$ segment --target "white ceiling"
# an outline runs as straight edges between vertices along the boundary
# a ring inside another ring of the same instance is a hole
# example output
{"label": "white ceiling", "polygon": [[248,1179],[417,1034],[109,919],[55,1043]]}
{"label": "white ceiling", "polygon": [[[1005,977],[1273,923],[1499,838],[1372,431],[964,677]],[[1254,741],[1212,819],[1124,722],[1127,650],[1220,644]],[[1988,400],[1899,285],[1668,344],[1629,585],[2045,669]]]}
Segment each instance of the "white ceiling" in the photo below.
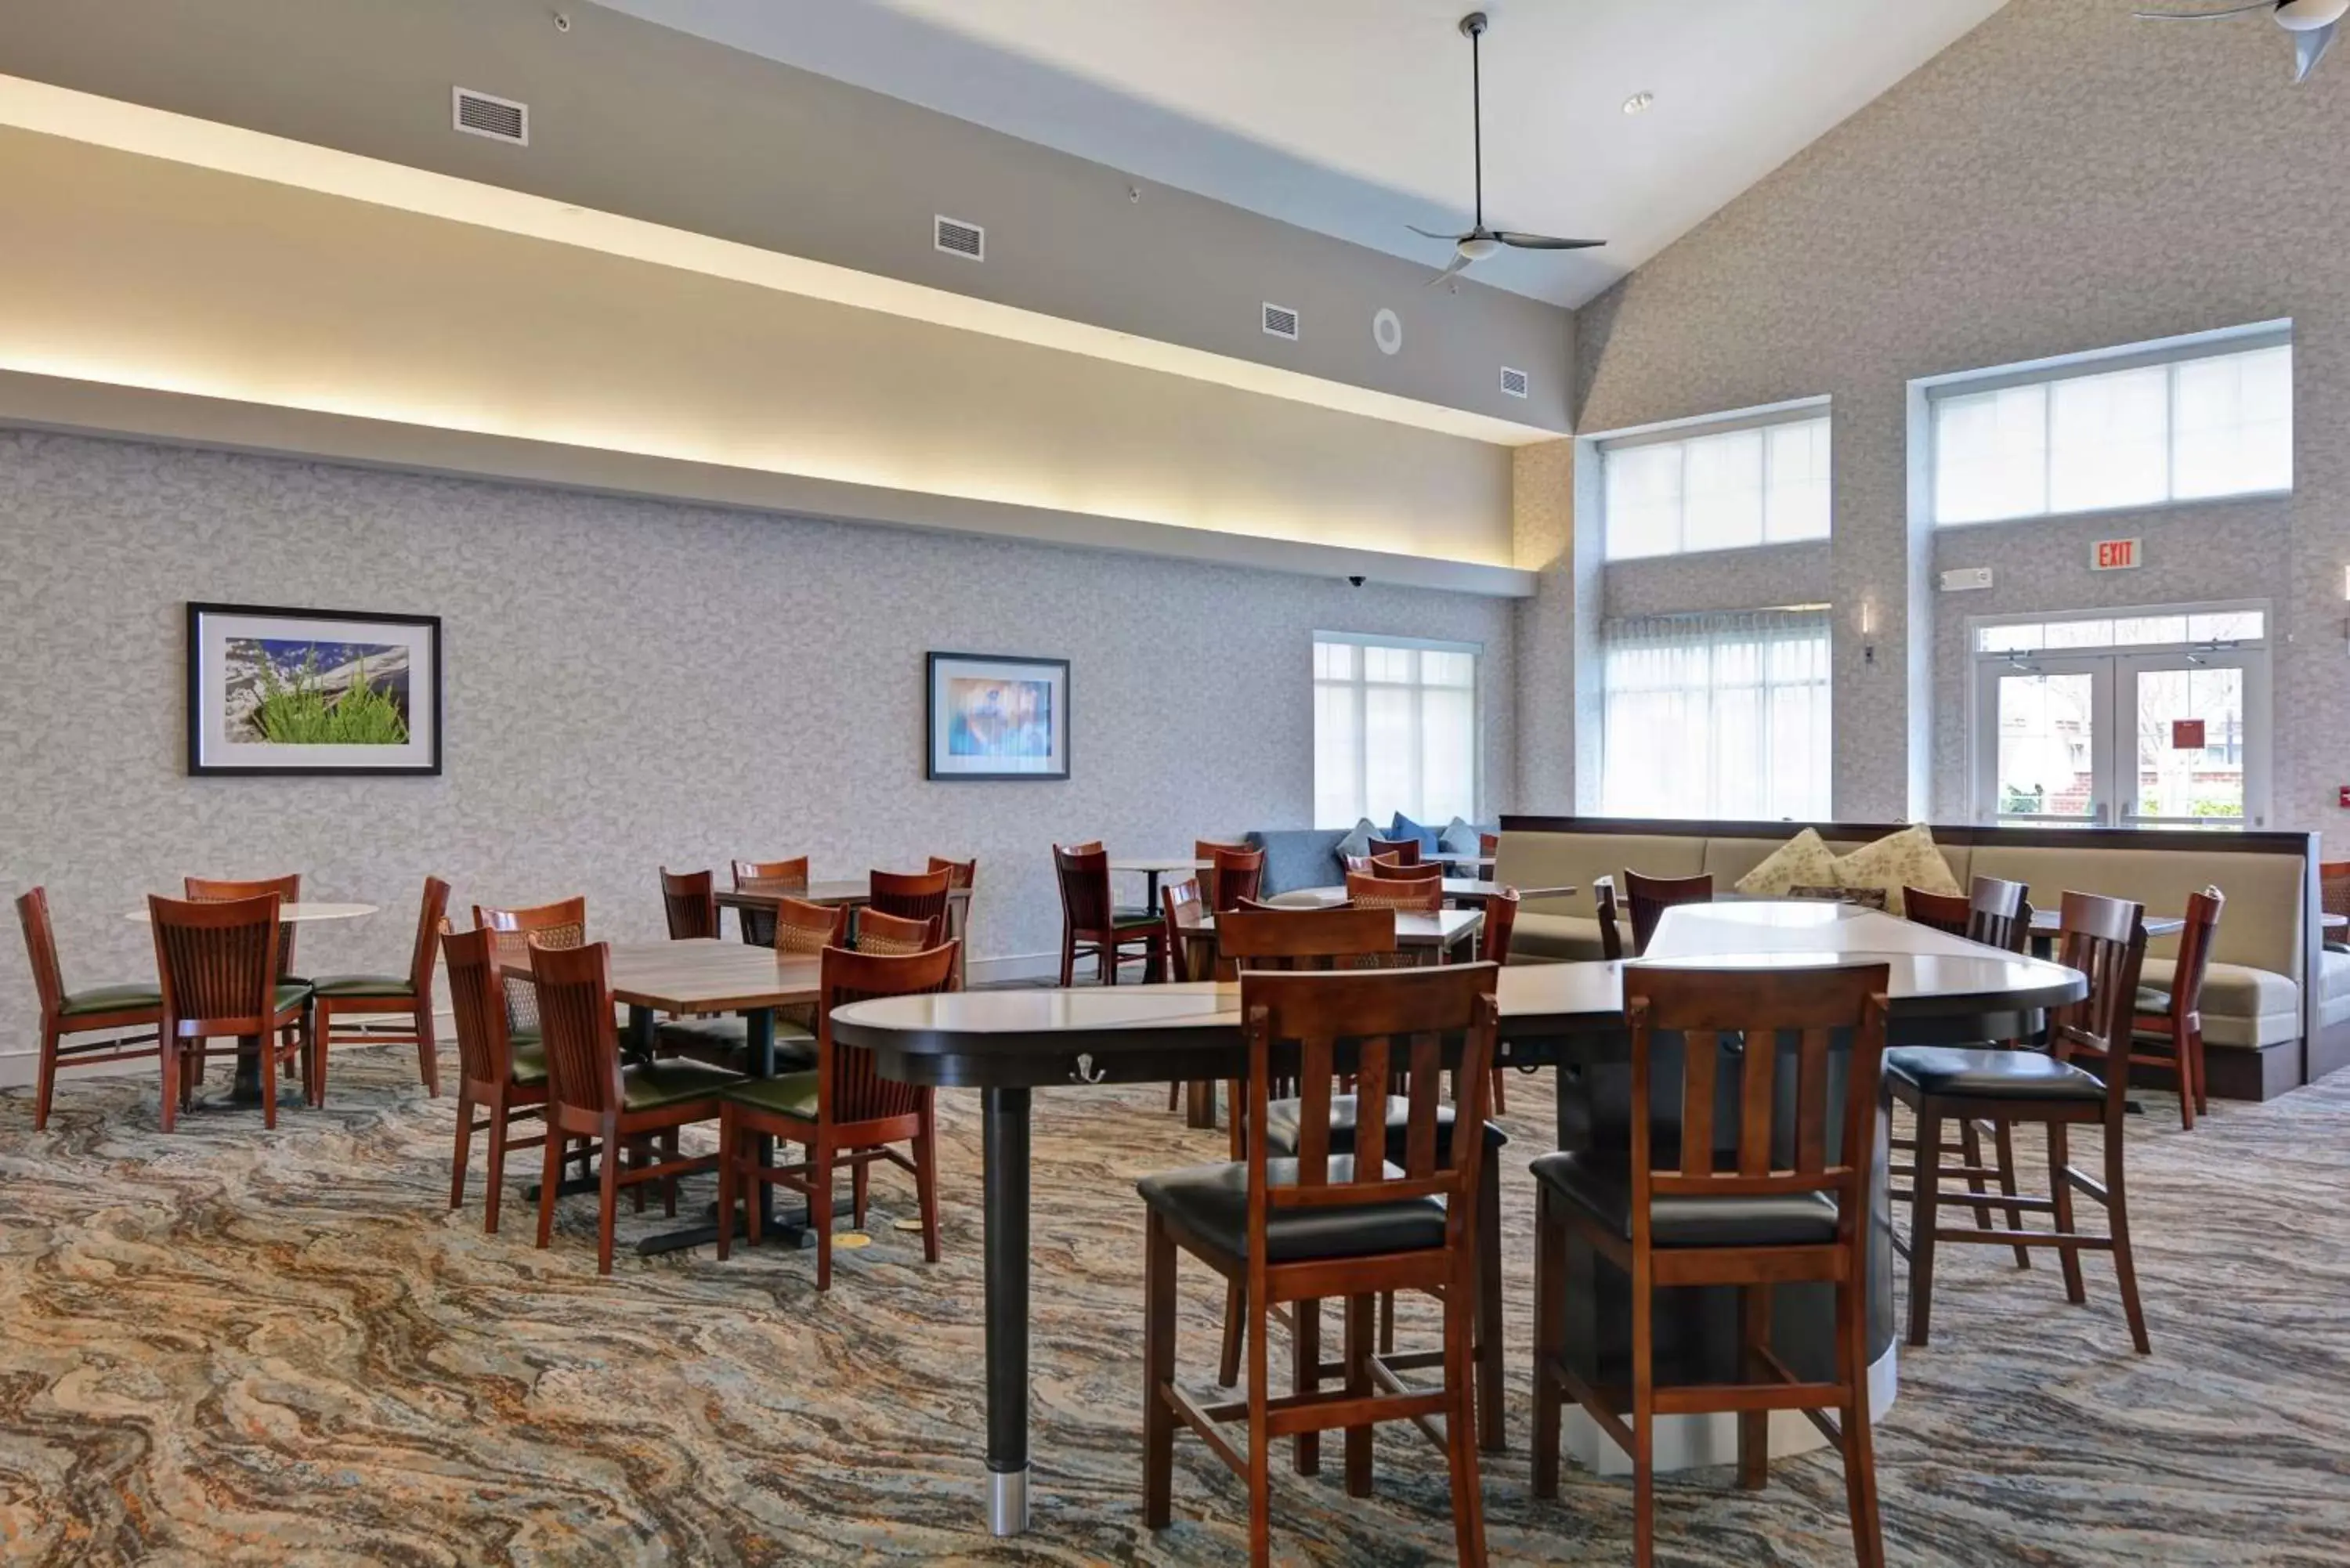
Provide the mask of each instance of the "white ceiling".
{"label": "white ceiling", "polygon": [[[1466,228],[1471,196],[1468,45],[1456,29],[1469,0],[617,0],[598,3],[1356,243],[1441,265],[1450,252],[1405,230]],[[1481,280],[1571,306],[1595,296],[1995,11],[2004,0],[1492,0],[1484,53],[1486,214],[1496,226],[1609,241],[1605,250],[1565,255],[1509,254],[1477,268]],[[1654,108],[1634,118],[1620,108],[1638,90],[1654,93]]]}

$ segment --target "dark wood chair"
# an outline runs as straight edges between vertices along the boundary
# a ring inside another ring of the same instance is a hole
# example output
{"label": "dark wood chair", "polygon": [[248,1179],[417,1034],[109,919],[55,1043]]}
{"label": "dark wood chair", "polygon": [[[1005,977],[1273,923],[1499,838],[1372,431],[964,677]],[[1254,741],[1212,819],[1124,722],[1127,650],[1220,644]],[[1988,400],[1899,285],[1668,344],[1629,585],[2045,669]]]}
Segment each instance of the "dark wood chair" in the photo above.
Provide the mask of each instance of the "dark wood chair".
{"label": "dark wood chair", "polygon": [[1055,846],[1054,856],[1064,919],[1060,984],[1074,985],[1076,962],[1081,957],[1096,958],[1101,984],[1116,985],[1119,964],[1139,959],[1145,963],[1145,981],[1158,981],[1165,971],[1165,930],[1162,912],[1117,907],[1112,903],[1107,852],[1097,843],[1071,846]]}
{"label": "dark wood chair", "polygon": [[[1477,1215],[1492,1164],[1482,1154],[1481,1104],[1443,1126],[1437,1088],[1446,1064],[1472,1086],[1486,1082],[1497,1024],[1489,965],[1371,973],[1305,975],[1244,971],[1240,983],[1250,1052],[1247,1160],[1152,1175],[1138,1184],[1146,1207],[1144,1523],[1154,1531],[1170,1523],[1176,1424],[1189,1425],[1249,1485],[1251,1561],[1269,1561],[1272,1441],[1295,1436],[1302,1460],[1321,1430],[1344,1428],[1347,1491],[1370,1495],[1373,1423],[1410,1418],[1435,1438],[1447,1453],[1459,1561],[1485,1562],[1471,1355],[1479,1279]],[[1241,1291],[1249,1313],[1251,1374],[1244,1399],[1204,1406],[1175,1382],[1178,1250],[1198,1257]],[[1376,1298],[1399,1290],[1427,1293],[1444,1309],[1440,1386],[1415,1389],[1373,1345]],[[1402,1120],[1382,1159],[1360,1159],[1333,1133],[1341,1099],[1386,1126],[1393,1106]],[[1273,1312],[1284,1302],[1295,1308],[1297,1391],[1277,1397],[1271,1390],[1268,1340]],[[1288,1156],[1275,1158],[1270,1084],[1293,1074],[1300,1085],[1297,1141]],[[1343,1359],[1325,1368],[1312,1324],[1326,1297],[1346,1302]],[[1244,1452],[1218,1429],[1241,1421],[1249,1428]],[[1354,1076],[1354,1096],[1336,1094],[1339,1075]],[[1462,1042],[1450,1064],[1442,1047],[1454,1035]]]}
{"label": "dark wood chair", "polygon": [[276,1127],[279,1072],[285,1064],[308,1057],[312,1041],[308,984],[280,980],[281,898],[275,892],[250,898],[183,902],[150,895],[149,906],[162,1000],[159,1030],[162,1084],[161,1126],[166,1134],[175,1129],[177,1111],[193,1096],[194,1075],[182,1074],[183,1057],[193,1055],[210,1037],[234,1036],[243,1049],[255,1051],[265,1127]]}
{"label": "dark wood chair", "polygon": [[[2136,989],[2132,1009],[2133,1064],[2168,1072],[2178,1084],[2182,1127],[2192,1131],[2198,1116],[2208,1112],[2199,1001],[2218,924],[2225,904],[2225,895],[2214,885],[2189,897],[2170,987],[2141,985]],[[2074,1056],[2093,1059],[2097,1055],[2090,1047],[2075,1046]]]}
{"label": "dark wood chair", "polygon": [[952,872],[941,869],[915,873],[893,873],[877,869],[870,873],[870,910],[903,919],[938,922],[943,930],[948,912]]}
{"label": "dark wood chair", "polygon": [[[477,929],[470,932],[444,931],[440,938],[448,974],[461,1065],[450,1205],[453,1210],[463,1204],[473,1134],[487,1135],[484,1233],[497,1232],[507,1153],[543,1146],[548,1077],[544,1048],[537,1044],[515,1044],[509,1036],[504,989],[495,967],[494,933]],[[539,1122],[541,1134],[515,1139],[511,1133],[516,1122]]]}
{"label": "dark wood chair", "polygon": [[1644,954],[1666,909],[1679,905],[1711,902],[1713,897],[1713,883],[1711,875],[1679,877],[1649,877],[1627,869],[1622,875],[1622,893],[1629,915],[1633,957]]}
{"label": "dark wood chair", "polygon": [[[432,985],[434,958],[451,890],[449,883],[434,876],[425,879],[409,971],[404,975],[349,973],[322,975],[312,981],[314,1044],[309,1096],[312,1106],[323,1105],[332,1048],[338,1044],[408,1044],[415,1046],[421,1080],[431,1098],[438,1096],[439,1084]],[[376,1019],[379,1023],[338,1030],[338,1023],[346,1018]],[[381,1019],[405,1017],[407,1031],[381,1026]]]}
{"label": "dark wood chair", "polygon": [[1401,878],[1383,876],[1376,869],[1370,874],[1348,873],[1346,881],[1347,901],[1358,909],[1390,909],[1401,912],[1440,913],[1445,904],[1440,877]]}
{"label": "dark wood chair", "polygon": [[[2134,1345],[2141,1355],[2150,1352],[2135,1276],[2124,1181],[2125,1133],[2131,1048],[2130,1027],[2146,940],[2140,904],[2068,891],[2063,895],[2060,961],[2089,980],[2086,997],[2052,1015],[2049,1052],[1910,1046],[1887,1053],[1885,1079],[1894,1096],[1911,1109],[1917,1122],[1908,1191],[1892,1194],[1910,1200],[1908,1341],[1915,1346],[1929,1342],[1933,1262],[1940,1241],[2058,1249],[2069,1301],[2086,1302],[2079,1257],[2084,1250],[2112,1252]],[[2051,1193],[2048,1198],[2001,1196],[1994,1206],[2008,1211],[2010,1229],[1992,1229],[1979,1210],[1976,1228],[1946,1227],[1939,1221],[1940,1181],[1997,1175],[1980,1167],[1946,1167],[1941,1127],[1950,1120],[2040,1125],[2048,1138]],[[2096,1126],[2104,1132],[2103,1183],[2071,1166],[2066,1137],[2074,1126]],[[2106,1236],[2083,1235],[2074,1225],[2075,1190],[2106,1206],[2110,1228]],[[2075,1051],[2105,1062],[2105,1082],[2068,1060]],[[2024,1211],[2052,1215],[2053,1231],[2026,1230],[2020,1220]]]}
{"label": "dark wood chair", "polygon": [[[1866,1568],[1884,1563],[1868,1415],[1867,1251],[1872,1205],[1869,1189],[1887,1025],[1888,967],[1882,964],[1825,970],[1627,970],[1626,997],[1631,1060],[1629,1170],[1607,1157],[1570,1151],[1538,1158],[1534,1492],[1546,1499],[1558,1493],[1561,1405],[1569,1397],[1633,1459],[1636,1565],[1654,1561],[1654,1434],[1659,1416],[1737,1412],[1740,1484],[1758,1490],[1768,1479],[1768,1411],[1803,1410],[1842,1454],[1856,1559]],[[1688,1285],[1739,1289],[1743,1380],[1733,1384],[1657,1386],[1653,1374],[1655,1293]],[[1574,1237],[1631,1279],[1631,1387],[1601,1391],[1564,1358],[1567,1244]],[[1785,1366],[1771,1347],[1771,1292],[1801,1282],[1831,1287],[1835,1300],[1835,1376],[1807,1380]],[[1722,1169],[1717,1153],[1718,1070],[1725,1037],[1742,1036],[1734,1168]],[[1830,1155],[1831,1033],[1851,1032],[1840,1134]],[[1684,1064],[1678,1084],[1659,1083],[1651,1057],[1658,1035],[1679,1033]],[[1659,1150],[1651,1120],[1678,1090],[1678,1147]]]}
{"label": "dark wood chair", "polygon": [[899,917],[868,908],[856,918],[850,949],[857,952],[889,957],[901,957],[939,948],[948,940],[944,934],[945,914],[928,919]]}
{"label": "dark wood chair", "polygon": [[[64,984],[44,888],[36,887],[17,898],[16,908],[31,965],[40,1012],[40,1041],[36,1088],[35,1131],[45,1130],[51,1109],[56,1076],[60,1068],[159,1058],[163,997],[159,987],[146,984],[109,985],[68,992]],[[68,1044],[69,1037],[101,1033],[106,1038]]]}
{"label": "dark wood chair", "polygon": [[1604,875],[1594,879],[1593,891],[1603,959],[1607,961],[1620,961],[1625,955],[1621,919],[1621,909],[1614,877]]}
{"label": "dark wood chair", "polygon": [[809,880],[809,857],[804,856],[769,861],[733,860],[731,865],[733,884],[738,889],[749,884],[796,885],[805,889]]}
{"label": "dark wood chair", "polygon": [[[1178,983],[1218,979],[1214,929],[1207,924],[1211,909],[1197,877],[1160,888],[1170,978]],[[1179,1109],[1188,1089],[1195,1097],[1212,1095],[1212,1081],[1203,1084],[1170,1083],[1168,1110]],[[1201,1113],[1212,1127],[1212,1106]]]}
{"label": "dark wood chair", "polygon": [[[969,957],[969,926],[976,877],[976,857],[961,862],[936,856],[930,857],[927,868],[932,873],[945,871],[949,876],[951,895],[947,906],[945,938],[957,942],[957,988],[963,986]],[[959,898],[951,896],[955,893],[965,895]]]}
{"label": "dark wood chair", "polygon": [[[608,945],[602,943],[550,948],[533,937],[527,949],[548,1072],[546,1123],[536,1243],[542,1250],[551,1242],[565,1142],[575,1137],[594,1139],[599,1179],[598,1265],[599,1275],[612,1272],[619,1189],[657,1181],[662,1184],[666,1213],[675,1215],[678,1176],[717,1168],[717,1156],[684,1157],[677,1149],[677,1128],[719,1118],[721,1093],[743,1080],[737,1075],[704,1063],[678,1058],[622,1066],[608,976]],[[658,1157],[650,1152],[655,1138],[662,1145]]]}
{"label": "dark wood chair", "polygon": [[[836,1040],[829,1023],[834,1010],[855,1002],[887,996],[952,991],[956,955],[951,943],[895,957],[829,948],[823,954],[822,1001],[816,1069],[740,1083],[726,1092],[721,1126],[722,1172],[718,1258],[730,1257],[733,1210],[738,1192],[743,1197],[752,1242],[759,1241],[762,1224],[755,1184],[782,1185],[804,1196],[816,1237],[816,1285],[820,1292],[830,1288],[834,1214],[833,1173],[837,1163],[852,1170],[853,1225],[865,1225],[870,1164],[883,1159],[912,1173],[916,1182],[926,1262],[939,1261],[935,1093],[931,1087],[904,1085],[879,1075],[868,1051]],[[762,1135],[806,1147],[808,1158],[803,1164],[778,1168],[760,1163],[756,1139]],[[910,1145],[910,1157],[897,1150],[898,1144]]]}
{"label": "dark wood chair", "polygon": [[1196,857],[1213,862],[1203,890],[1215,914],[1239,909],[1244,902],[1260,898],[1265,857],[1263,851],[1248,847],[1203,842],[1194,847],[1203,852]]}
{"label": "dark wood chair", "polygon": [[[1479,937],[1478,958],[1505,966],[1509,963],[1515,920],[1522,901],[1520,892],[1513,887],[1503,886],[1482,900],[1484,919]],[[1497,1064],[1492,1073],[1492,1100],[1494,1116],[1507,1115],[1506,1079],[1510,1069]]]}
{"label": "dark wood chair", "polygon": [[1368,860],[1357,874],[1388,880],[1442,882],[1447,869],[1441,863],[1404,864],[1382,857],[1375,857]]}
{"label": "dark wood chair", "polygon": [[669,940],[715,940],[720,934],[718,907],[715,901],[714,874],[709,870],[672,874],[664,866],[660,874]]}
{"label": "dark wood chair", "polygon": [[[809,879],[807,856],[771,861],[733,860],[731,869],[733,888],[739,891],[749,888],[770,893],[806,892]],[[764,909],[743,908],[735,910],[740,939],[748,945],[775,946],[773,912]]]}
{"label": "dark wood chair", "polygon": [[[1481,857],[1489,861],[1493,860],[1498,855],[1500,839],[1497,834],[1479,832],[1479,852]],[[1496,865],[1489,864],[1478,867],[1479,879],[1491,881],[1495,879]]]}
{"label": "dark wood chair", "polygon": [[1388,839],[1374,836],[1367,838],[1368,857],[1372,858],[1388,858],[1405,866],[1419,865],[1421,860],[1421,846],[1418,838]]}
{"label": "dark wood chair", "polygon": [[[239,879],[183,877],[183,896],[190,902],[237,901],[274,894],[284,903],[299,902],[301,877],[298,873],[275,877]],[[302,982],[296,967],[295,949],[297,928],[292,921],[282,921],[279,948],[279,980],[290,984]],[[204,1042],[199,1039],[188,1054],[192,1063],[194,1080],[200,1082],[205,1070],[207,1054]],[[280,1043],[281,1047],[290,1044],[290,1030]]]}
{"label": "dark wood chair", "polygon": [[515,1042],[539,1043],[541,1032],[529,953],[533,943],[553,948],[581,946],[586,940],[587,901],[582,896],[544,905],[513,909],[472,908],[475,928],[492,932],[493,965],[502,983],[507,1009],[510,1037]]}

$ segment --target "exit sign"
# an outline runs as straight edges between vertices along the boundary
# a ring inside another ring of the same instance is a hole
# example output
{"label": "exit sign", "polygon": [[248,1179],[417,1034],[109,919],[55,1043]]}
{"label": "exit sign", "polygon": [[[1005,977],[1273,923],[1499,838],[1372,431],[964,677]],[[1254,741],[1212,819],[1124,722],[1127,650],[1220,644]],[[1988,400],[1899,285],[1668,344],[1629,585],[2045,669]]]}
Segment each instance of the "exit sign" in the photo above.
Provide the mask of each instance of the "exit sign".
{"label": "exit sign", "polygon": [[2141,539],[2130,538],[2098,541],[2094,546],[2093,569],[2101,571],[2136,568],[2142,565]]}

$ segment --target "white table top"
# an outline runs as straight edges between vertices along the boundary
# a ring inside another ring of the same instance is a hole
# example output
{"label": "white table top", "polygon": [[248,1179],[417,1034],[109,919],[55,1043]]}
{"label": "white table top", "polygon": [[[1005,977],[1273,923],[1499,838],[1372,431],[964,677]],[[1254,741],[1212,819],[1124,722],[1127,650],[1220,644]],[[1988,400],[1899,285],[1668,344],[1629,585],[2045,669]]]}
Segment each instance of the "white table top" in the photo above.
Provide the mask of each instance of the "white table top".
{"label": "white table top", "polygon": [[[1342,886],[1295,888],[1274,896],[1266,902],[1284,908],[1326,908],[1347,901],[1347,889]],[[1448,899],[1489,898],[1503,890],[1503,885],[1479,878],[1440,877],[1442,895]],[[1571,886],[1525,888],[1519,889],[1522,899],[1569,896],[1577,889]]]}
{"label": "white table top", "polygon": [[1199,872],[1212,869],[1214,865],[1212,860],[1188,857],[1113,857],[1107,861],[1108,869],[1114,872],[1143,874],[1184,871]]}
{"label": "white table top", "polygon": [[[301,923],[360,918],[379,912],[380,907],[362,902],[299,901],[281,903],[279,913],[281,923]],[[125,913],[125,919],[142,923],[151,923],[151,910],[143,907]]]}

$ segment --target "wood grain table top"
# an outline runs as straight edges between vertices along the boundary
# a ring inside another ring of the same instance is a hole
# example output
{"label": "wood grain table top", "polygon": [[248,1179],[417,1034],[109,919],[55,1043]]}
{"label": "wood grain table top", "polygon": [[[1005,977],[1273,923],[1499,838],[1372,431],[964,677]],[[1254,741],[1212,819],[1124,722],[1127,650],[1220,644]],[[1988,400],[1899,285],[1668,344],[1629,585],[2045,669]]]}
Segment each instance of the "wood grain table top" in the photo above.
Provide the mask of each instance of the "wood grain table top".
{"label": "wood grain table top", "polygon": [[617,1002],[678,1013],[723,1013],[820,1001],[821,960],[814,956],[778,956],[773,950],[738,942],[697,939],[660,942],[614,944],[609,952],[612,993]]}
{"label": "wood grain table top", "polygon": [[[812,880],[805,884],[765,883],[753,882],[737,888],[721,888],[715,894],[716,902],[724,909],[770,909],[783,897],[825,906],[869,904],[872,892],[869,877],[854,877]],[[972,893],[969,888],[950,888],[950,902],[968,902]]]}
{"label": "wood grain table top", "polygon": [[[1294,908],[1326,908],[1347,901],[1347,889],[1343,886],[1295,888],[1277,895],[1266,901],[1276,906]],[[1486,899],[1502,890],[1503,885],[1487,880],[1447,877],[1440,879],[1443,896],[1449,900]],[[1578,890],[1572,885],[1521,888],[1517,890],[1523,900],[1571,896]]]}
{"label": "wood grain table top", "polygon": [[[281,901],[279,914],[280,923],[306,923],[361,918],[380,912],[380,906],[362,902]],[[142,907],[126,913],[125,919],[142,923],[152,923],[150,909]]]}

